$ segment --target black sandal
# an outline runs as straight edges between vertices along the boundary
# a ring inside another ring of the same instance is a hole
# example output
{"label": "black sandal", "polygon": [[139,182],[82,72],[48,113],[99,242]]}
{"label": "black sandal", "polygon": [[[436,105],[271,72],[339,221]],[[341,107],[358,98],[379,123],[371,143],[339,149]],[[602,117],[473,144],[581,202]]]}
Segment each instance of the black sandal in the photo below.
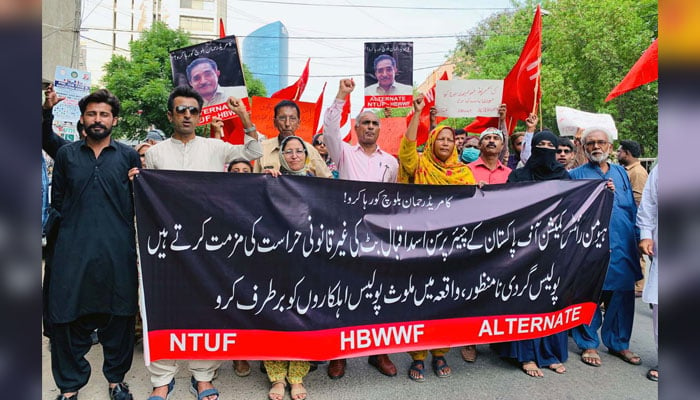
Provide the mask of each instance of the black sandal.
{"label": "black sandal", "polygon": [[[425,381],[424,372],[424,364],[423,360],[413,360],[409,369],[408,374],[409,378],[414,381],[417,382],[423,382]],[[419,372],[420,376],[421,377],[415,377],[411,375],[411,371]]]}

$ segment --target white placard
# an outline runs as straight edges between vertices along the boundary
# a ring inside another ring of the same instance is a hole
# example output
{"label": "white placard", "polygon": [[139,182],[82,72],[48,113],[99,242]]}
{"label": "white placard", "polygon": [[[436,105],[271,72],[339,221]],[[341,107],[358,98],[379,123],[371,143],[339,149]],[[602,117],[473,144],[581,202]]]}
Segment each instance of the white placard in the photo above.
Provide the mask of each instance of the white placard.
{"label": "white placard", "polygon": [[607,128],[612,134],[614,140],[617,140],[618,134],[614,120],[610,114],[601,114],[582,111],[568,107],[556,106],[556,117],[560,136],[574,136],[579,128],[598,127]]}
{"label": "white placard", "polygon": [[474,117],[478,116],[493,117],[498,117],[498,108],[501,103],[503,91],[503,80],[471,80],[453,79],[451,80],[439,80],[436,82],[435,101],[438,116],[451,117]]}

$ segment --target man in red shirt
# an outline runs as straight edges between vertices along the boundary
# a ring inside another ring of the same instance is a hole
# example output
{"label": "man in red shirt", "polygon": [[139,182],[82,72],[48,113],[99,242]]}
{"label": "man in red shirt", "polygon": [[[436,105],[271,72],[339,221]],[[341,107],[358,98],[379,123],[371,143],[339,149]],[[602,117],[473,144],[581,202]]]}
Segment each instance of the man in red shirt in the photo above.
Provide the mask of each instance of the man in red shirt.
{"label": "man in red shirt", "polygon": [[480,135],[479,139],[480,157],[475,161],[468,164],[474,176],[477,183],[490,184],[497,184],[506,182],[511,170],[500,161],[499,157],[504,145],[504,139],[503,132],[499,129],[490,127],[484,130]]}

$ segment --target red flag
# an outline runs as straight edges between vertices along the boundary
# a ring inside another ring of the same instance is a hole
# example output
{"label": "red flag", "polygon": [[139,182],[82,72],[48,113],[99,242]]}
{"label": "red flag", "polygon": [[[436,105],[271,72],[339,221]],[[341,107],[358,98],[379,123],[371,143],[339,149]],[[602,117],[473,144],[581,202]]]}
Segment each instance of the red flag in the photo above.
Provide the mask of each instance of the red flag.
{"label": "red flag", "polygon": [[220,38],[224,38],[225,36],[224,24],[222,19],[220,17],[219,24],[219,34]]}
{"label": "red flag", "polygon": [[316,130],[318,126],[323,105],[323,98],[327,82],[324,82],[324,85],[320,94],[315,104],[314,120],[313,129]]}
{"label": "red flag", "polygon": [[[417,145],[421,145],[427,140],[430,129],[430,108],[435,105],[435,85],[433,85],[424,95],[425,106],[422,111],[420,117],[420,121],[417,134]],[[413,114],[413,110],[412,109],[406,117],[406,124],[409,124]],[[439,80],[449,80],[448,74],[445,70]],[[439,123],[445,119],[445,117],[436,117],[436,123]]]}
{"label": "red flag", "polygon": [[[502,103],[507,104],[507,120],[526,120],[530,113],[535,112],[535,107],[541,96],[541,89],[539,83],[541,60],[541,10],[538,4],[528,38],[524,45],[519,58],[504,80]],[[498,127],[498,117],[478,117],[464,129],[469,132],[480,133],[488,127]],[[511,124],[508,129],[513,130],[516,124]]]}
{"label": "red flag", "polygon": [[[347,122],[349,118],[349,115],[351,110],[350,93],[346,95],[345,102],[345,103],[342,110],[340,123],[340,127],[344,126]],[[350,130],[348,130],[348,132],[344,138],[342,139],[346,142],[350,142],[351,137]]]}
{"label": "red flag", "polygon": [[652,82],[658,79],[658,44],[656,38],[645,51],[622,80],[609,94],[606,98],[605,102],[645,84]]}
{"label": "red flag", "polygon": [[300,77],[295,83],[272,94],[269,98],[274,98],[285,99],[295,101],[299,100],[305,88],[308,81],[309,75],[309,66],[310,58],[306,61],[306,65]]}

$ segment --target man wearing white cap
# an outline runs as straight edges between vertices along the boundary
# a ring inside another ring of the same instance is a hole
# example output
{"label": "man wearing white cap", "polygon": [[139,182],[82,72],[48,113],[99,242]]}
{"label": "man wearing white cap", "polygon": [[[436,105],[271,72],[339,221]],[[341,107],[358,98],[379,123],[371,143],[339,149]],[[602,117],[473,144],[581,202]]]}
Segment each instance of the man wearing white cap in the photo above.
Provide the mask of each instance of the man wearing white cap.
{"label": "man wearing white cap", "polygon": [[484,130],[480,135],[479,139],[480,157],[475,161],[468,164],[474,176],[477,183],[494,184],[505,183],[511,171],[511,169],[504,165],[499,159],[500,154],[503,149],[504,143],[504,136],[502,131],[496,128],[491,127]]}

